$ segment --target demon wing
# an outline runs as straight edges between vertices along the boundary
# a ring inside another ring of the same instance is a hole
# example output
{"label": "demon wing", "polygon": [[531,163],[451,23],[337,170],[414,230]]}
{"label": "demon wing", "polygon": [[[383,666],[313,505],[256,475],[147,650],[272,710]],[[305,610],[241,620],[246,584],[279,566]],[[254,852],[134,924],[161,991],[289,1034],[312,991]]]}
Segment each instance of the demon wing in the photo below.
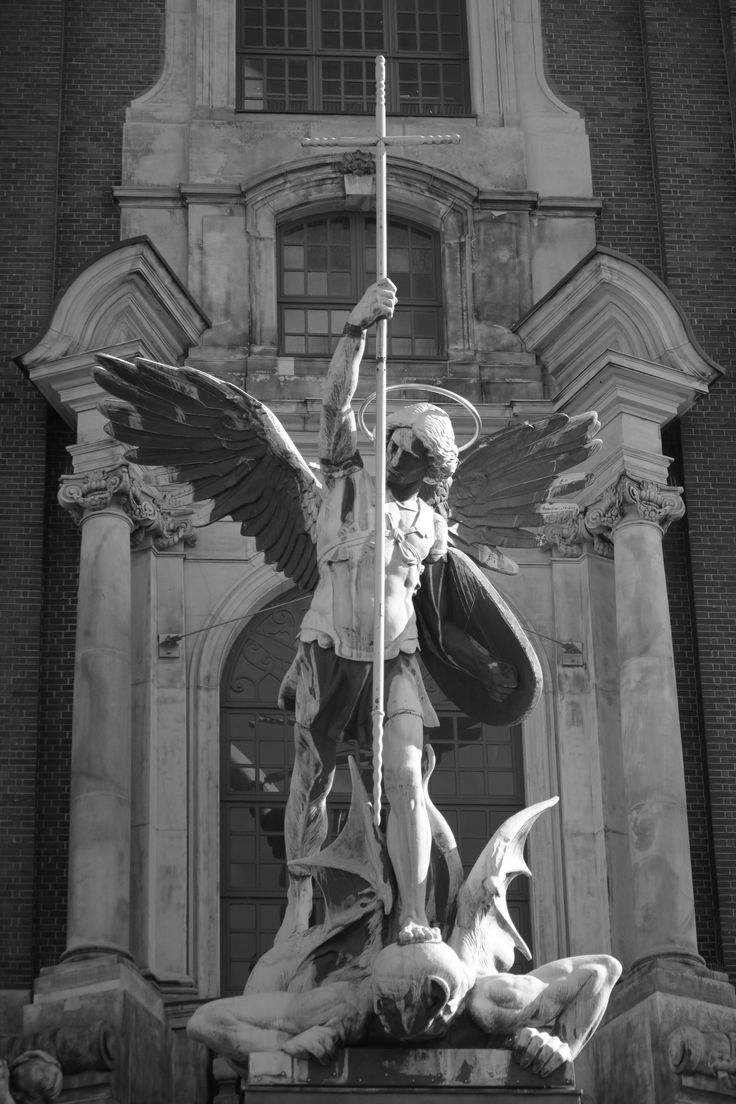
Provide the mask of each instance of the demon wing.
{"label": "demon wing", "polygon": [[573,494],[587,485],[592,476],[581,473],[564,474],[597,451],[602,443],[593,436],[600,427],[595,412],[571,416],[557,414],[539,421],[516,423],[493,435],[482,437],[467,453],[459,467],[449,492],[447,505],[451,514],[451,531],[456,534],[460,547],[492,549],[478,557],[488,566],[504,571],[515,571],[514,565],[501,554],[493,555],[493,548],[508,546],[520,548],[538,546],[539,539],[535,530],[549,522],[572,520],[579,511],[574,503],[556,501],[560,496]]}
{"label": "demon wing", "polygon": [[254,538],[258,549],[301,588],[309,592],[316,584],[315,522],[321,499],[321,486],[277,419],[266,406],[236,386],[190,367],[175,367],[139,358],[133,363],[105,355],[95,373],[96,381],[115,398],[104,402],[100,407],[110,420],[107,429],[111,436],[130,447],[126,458],[147,465],[162,465],[172,470],[177,481],[191,483],[196,501],[213,500],[209,523],[227,516],[241,522],[241,533]]}
{"label": "demon wing", "polygon": [[495,957],[497,936],[499,931],[510,937],[514,945],[528,960],[532,957],[529,948],[513,923],[508,909],[507,890],[514,878],[520,874],[532,876],[523,856],[525,842],[532,826],[541,813],[555,805],[560,800],[556,796],[519,811],[502,823],[480,855],[458,893],[456,923],[448,943],[457,953],[474,978],[498,973]]}

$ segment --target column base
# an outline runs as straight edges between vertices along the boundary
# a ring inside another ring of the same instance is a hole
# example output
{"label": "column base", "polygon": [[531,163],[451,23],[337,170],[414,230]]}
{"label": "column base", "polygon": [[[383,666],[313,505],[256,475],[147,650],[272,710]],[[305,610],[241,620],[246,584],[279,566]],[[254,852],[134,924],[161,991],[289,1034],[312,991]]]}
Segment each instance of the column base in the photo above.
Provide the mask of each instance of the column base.
{"label": "column base", "polygon": [[479,1104],[487,1102],[490,1090],[495,1104],[531,1104],[538,1100],[550,1104],[579,1104],[582,1095],[576,1090],[572,1064],[568,1063],[545,1080],[519,1068],[509,1051],[477,1048],[423,1047],[420,1043],[415,1049],[368,1047],[352,1047],[340,1052],[332,1062],[324,1067],[314,1060],[293,1059],[282,1053],[251,1054],[244,1098],[245,1104],[276,1104],[292,1098],[295,1104],[318,1104],[328,1098],[342,1101],[380,1098],[390,1104],[458,1104]]}
{"label": "column base", "polygon": [[117,954],[69,959],[42,971],[34,986],[32,1002],[23,1009],[22,1034],[12,1042],[16,1050],[39,1049],[50,1051],[61,1063],[65,1084],[58,1104],[74,1104],[78,1101],[98,1100],[107,1104],[159,1104],[176,1099],[177,1104],[199,1104],[206,1099],[207,1058],[202,1049],[188,1042],[182,1025],[172,1020],[157,988],[143,976],[134,965]]}
{"label": "column base", "polygon": [[692,1029],[694,1038],[706,1033],[734,1034],[734,1050],[736,1054],[736,993],[724,974],[708,970],[692,957],[663,957],[649,958],[627,973],[614,989],[604,1021],[576,1062],[577,1082],[596,1104],[702,1104],[736,1096],[736,1091],[728,1091],[724,1078],[709,1072],[702,1073],[688,1068],[687,1048],[679,1044],[683,1028]]}

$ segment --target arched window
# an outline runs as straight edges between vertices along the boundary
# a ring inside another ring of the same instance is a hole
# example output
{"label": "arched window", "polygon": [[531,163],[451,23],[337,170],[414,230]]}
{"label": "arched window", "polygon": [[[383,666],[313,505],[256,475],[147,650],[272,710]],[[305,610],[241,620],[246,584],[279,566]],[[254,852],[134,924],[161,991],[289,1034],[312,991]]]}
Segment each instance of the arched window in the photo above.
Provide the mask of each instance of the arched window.
{"label": "arched window", "polygon": [[[279,303],[282,355],[323,357],[330,355],[342,331],[349,312],[366,287],[376,278],[375,218],[357,213],[315,215],[279,228]],[[444,350],[442,318],[439,237],[434,231],[407,221],[388,220],[388,273],[397,286],[399,306],[389,328],[389,355],[395,359],[432,358],[441,356]],[[367,355],[374,353],[374,329],[368,332]]]}
{"label": "arched window", "polygon": [[374,58],[381,53],[387,58],[388,112],[419,115],[461,115],[469,113],[467,40],[463,6],[455,0],[238,0],[238,107],[243,110],[276,112],[365,113],[374,112]]}
{"label": "arched window", "polygon": [[[297,632],[309,599],[296,590],[282,597],[250,621],[232,649],[221,684],[221,996],[240,994],[254,961],[270,947],[285,906],[286,880],[283,826],[293,755],[292,718],[277,709],[276,698],[282,676],[293,658]],[[440,694],[427,675],[426,682],[441,725],[428,734],[438,762],[429,787],[433,798],[454,832],[467,873],[498,825],[525,803],[520,729],[482,727],[464,717]],[[334,788],[328,803],[331,837],[338,833],[350,803],[350,784],[346,757],[351,753],[359,761],[368,793],[372,786],[371,750],[342,745],[339,749]],[[509,896],[510,915],[526,940],[530,942],[528,883],[522,876],[513,881]]]}

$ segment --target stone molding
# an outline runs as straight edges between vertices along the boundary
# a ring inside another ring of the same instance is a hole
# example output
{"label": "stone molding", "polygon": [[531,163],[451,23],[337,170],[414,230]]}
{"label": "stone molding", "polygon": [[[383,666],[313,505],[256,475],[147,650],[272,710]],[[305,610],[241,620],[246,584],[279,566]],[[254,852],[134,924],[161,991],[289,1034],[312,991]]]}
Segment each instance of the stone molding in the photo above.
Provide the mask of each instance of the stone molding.
{"label": "stone molding", "polygon": [[609,557],[613,555],[612,536],[623,522],[639,521],[651,523],[659,527],[664,535],[672,522],[684,516],[685,510],[681,488],[635,478],[624,472],[615,482],[606,488],[599,499],[585,508],[574,518],[561,522],[550,523],[542,528],[542,546],[549,549],[562,558],[577,558],[587,551]]}
{"label": "stone molding", "polygon": [[171,548],[180,541],[190,545],[196,540],[191,520],[193,509],[187,506],[169,504],[159,491],[136,476],[126,462],[113,468],[62,476],[58,499],[60,505],[69,511],[80,526],[91,515],[104,511],[111,506],[118,506],[127,517],[132,529],[133,546],[140,546],[147,538],[159,552]]}
{"label": "stone molding", "polygon": [[677,1028],[669,1037],[667,1046],[669,1063],[674,1072],[682,1077],[683,1086],[703,1092],[717,1093],[721,1096],[736,1097],[736,1032],[703,1032],[692,1026]]}

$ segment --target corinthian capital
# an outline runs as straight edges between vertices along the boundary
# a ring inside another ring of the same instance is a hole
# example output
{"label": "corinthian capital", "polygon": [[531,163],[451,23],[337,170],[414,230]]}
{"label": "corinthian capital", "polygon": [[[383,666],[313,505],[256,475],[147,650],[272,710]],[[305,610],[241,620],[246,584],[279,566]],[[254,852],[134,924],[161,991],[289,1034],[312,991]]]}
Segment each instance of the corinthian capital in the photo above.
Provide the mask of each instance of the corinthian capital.
{"label": "corinthian capital", "polygon": [[77,522],[81,523],[88,514],[98,513],[106,509],[111,505],[116,505],[125,510],[131,494],[131,478],[128,464],[122,463],[113,468],[83,473],[62,476],[58,497],[59,504],[69,511]]}
{"label": "corinthian capital", "polygon": [[682,517],[685,511],[681,488],[637,479],[624,472],[617,481],[606,489],[598,502],[588,507],[585,512],[585,526],[590,533],[610,539],[618,526],[623,522],[637,519],[656,524],[664,533],[672,522]]}
{"label": "corinthian capital", "polygon": [[61,505],[68,509],[79,525],[91,515],[98,513],[113,505],[119,507],[128,518],[133,532],[133,543],[139,544],[149,537],[156,548],[163,549],[170,548],[181,540],[192,544],[194,540],[194,531],[191,523],[192,507],[178,505],[172,506],[158,489],[145,483],[132,473],[129,464],[121,463],[114,468],[73,475],[62,476],[58,499]]}

